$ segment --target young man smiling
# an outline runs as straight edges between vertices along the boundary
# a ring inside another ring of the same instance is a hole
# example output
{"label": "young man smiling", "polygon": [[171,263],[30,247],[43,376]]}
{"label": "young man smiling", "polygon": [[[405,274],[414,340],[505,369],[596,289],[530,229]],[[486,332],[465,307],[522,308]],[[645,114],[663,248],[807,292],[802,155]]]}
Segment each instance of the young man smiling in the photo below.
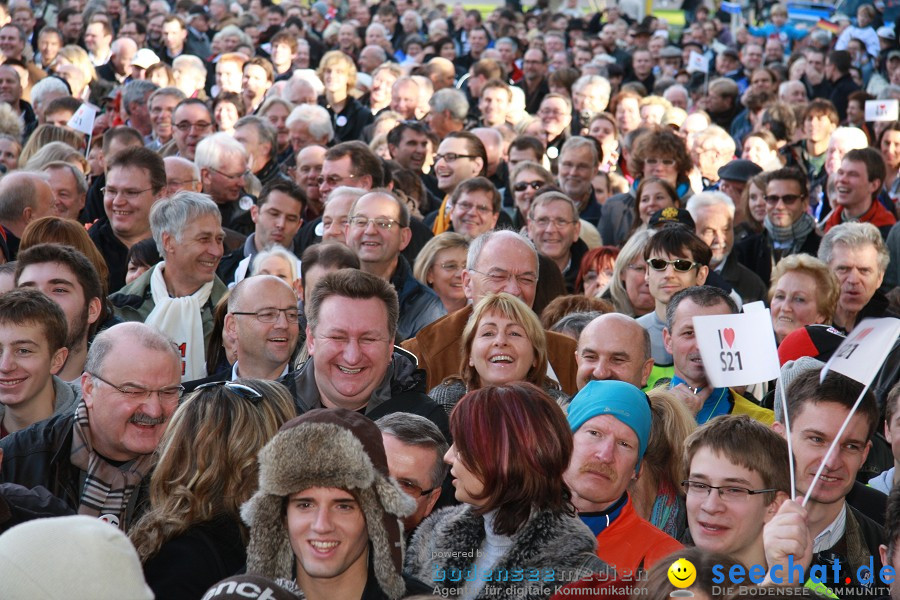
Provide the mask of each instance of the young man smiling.
{"label": "young man smiling", "polygon": [[359,413],[342,409],[321,409],[311,411],[287,423],[260,454],[260,489],[242,510],[251,530],[247,555],[247,572],[278,580],[282,585],[310,600],[330,600],[336,598],[399,598],[410,594],[431,592],[423,583],[403,576],[402,524],[399,519],[414,512],[414,502],[390,476],[381,434],[374,422]]}

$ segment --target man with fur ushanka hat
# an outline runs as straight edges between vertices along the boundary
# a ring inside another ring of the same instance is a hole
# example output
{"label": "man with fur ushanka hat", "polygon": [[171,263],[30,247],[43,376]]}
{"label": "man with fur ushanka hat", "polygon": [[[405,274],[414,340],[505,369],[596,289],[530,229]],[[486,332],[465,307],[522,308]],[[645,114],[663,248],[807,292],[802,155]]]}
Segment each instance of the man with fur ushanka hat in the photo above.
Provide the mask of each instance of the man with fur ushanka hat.
{"label": "man with fur ushanka hat", "polygon": [[242,508],[242,515],[250,530],[250,541],[247,553],[247,572],[274,579],[300,597],[312,600],[346,598],[368,600],[397,599],[413,593],[430,593],[431,589],[420,582],[403,576],[403,526],[399,519],[414,512],[414,503],[390,476],[381,434],[374,422],[359,413],[335,408],[313,410],[286,423],[261,452],[259,490]]}

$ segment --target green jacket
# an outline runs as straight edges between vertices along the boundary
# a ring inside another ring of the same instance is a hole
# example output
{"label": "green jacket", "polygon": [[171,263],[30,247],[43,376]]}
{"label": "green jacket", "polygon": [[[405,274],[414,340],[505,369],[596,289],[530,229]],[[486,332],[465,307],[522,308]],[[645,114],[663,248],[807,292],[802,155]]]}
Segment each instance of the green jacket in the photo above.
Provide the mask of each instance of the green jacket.
{"label": "green jacket", "polygon": [[[115,313],[124,321],[133,321],[144,322],[153,310],[155,306],[150,287],[151,275],[158,266],[157,265],[109,297],[115,308]],[[214,313],[215,307],[228,290],[224,283],[217,277],[215,277],[209,300],[202,308],[202,322],[204,337],[204,342],[208,344],[214,323]]]}

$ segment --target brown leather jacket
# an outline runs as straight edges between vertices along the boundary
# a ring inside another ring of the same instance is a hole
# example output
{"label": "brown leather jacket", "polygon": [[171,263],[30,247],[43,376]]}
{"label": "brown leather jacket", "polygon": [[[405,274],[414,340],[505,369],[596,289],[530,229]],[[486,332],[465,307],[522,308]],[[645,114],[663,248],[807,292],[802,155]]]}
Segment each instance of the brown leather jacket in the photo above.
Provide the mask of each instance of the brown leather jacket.
{"label": "brown leather jacket", "polygon": [[[472,304],[443,317],[420,330],[416,337],[402,342],[401,347],[415,355],[419,361],[418,366],[427,372],[427,388],[432,389],[449,376],[458,374],[461,357],[462,332],[473,310]],[[549,361],[564,392],[572,397],[577,391],[576,382],[577,367],[575,362],[576,342],[571,338],[557,333],[546,331]]]}

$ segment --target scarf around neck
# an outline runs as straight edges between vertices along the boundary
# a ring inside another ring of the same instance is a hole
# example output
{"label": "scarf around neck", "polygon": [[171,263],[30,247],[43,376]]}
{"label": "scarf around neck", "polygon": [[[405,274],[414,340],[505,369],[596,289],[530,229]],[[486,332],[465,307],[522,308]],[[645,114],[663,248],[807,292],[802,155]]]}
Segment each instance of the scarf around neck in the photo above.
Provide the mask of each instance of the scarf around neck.
{"label": "scarf around neck", "polygon": [[163,275],[166,262],[160,262],[151,275],[150,285],[151,293],[155,306],[145,321],[146,324],[156,328],[169,337],[177,345],[182,357],[182,382],[203,378],[207,376],[205,360],[205,344],[202,320],[202,308],[209,300],[213,286],[213,281],[206,283],[190,296],[174,298],[169,295]]}
{"label": "scarf around neck", "polygon": [[785,255],[797,253],[805,242],[808,236],[814,232],[816,225],[814,218],[807,213],[803,213],[803,215],[789,227],[783,227],[775,226],[770,220],[768,215],[765,217],[764,226],[769,235],[778,248],[789,248],[789,250]]}
{"label": "scarf around neck", "polygon": [[78,514],[97,517],[118,527],[124,531],[128,525],[128,506],[132,496],[144,478],[150,471],[154,462],[153,454],[143,455],[118,467],[110,463],[93,449],[89,417],[85,401],[81,400],[76,407],[70,460],[73,465],[86,473],[79,501]]}

